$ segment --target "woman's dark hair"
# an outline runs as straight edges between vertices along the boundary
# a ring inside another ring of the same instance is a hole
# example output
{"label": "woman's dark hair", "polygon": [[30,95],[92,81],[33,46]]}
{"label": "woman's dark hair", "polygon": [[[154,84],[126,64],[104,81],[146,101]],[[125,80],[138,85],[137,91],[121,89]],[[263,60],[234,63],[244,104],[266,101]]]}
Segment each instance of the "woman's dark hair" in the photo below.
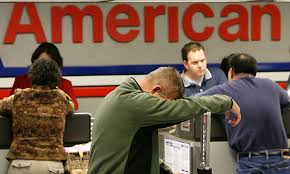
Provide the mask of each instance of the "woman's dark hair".
{"label": "woman's dark hair", "polygon": [[61,78],[61,72],[58,65],[57,64],[54,60],[46,59],[38,59],[34,61],[34,63],[30,66],[29,71],[29,76],[32,81],[32,85],[35,86],[47,86],[51,89],[55,89],[59,82]]}
{"label": "woman's dark hair", "polygon": [[239,53],[233,53],[227,56],[223,57],[220,65],[220,69],[225,73],[226,77],[228,76],[228,72],[230,68],[229,65],[229,60],[232,59],[230,58],[235,56]]}
{"label": "woman's dark hair", "polygon": [[48,42],[43,42],[45,43],[41,43],[35,50],[32,55],[31,59],[31,63],[35,63],[33,62],[38,59],[42,53],[45,53],[49,55],[51,59],[55,61],[58,65],[61,70],[63,67],[63,59],[57,47],[53,44]]}

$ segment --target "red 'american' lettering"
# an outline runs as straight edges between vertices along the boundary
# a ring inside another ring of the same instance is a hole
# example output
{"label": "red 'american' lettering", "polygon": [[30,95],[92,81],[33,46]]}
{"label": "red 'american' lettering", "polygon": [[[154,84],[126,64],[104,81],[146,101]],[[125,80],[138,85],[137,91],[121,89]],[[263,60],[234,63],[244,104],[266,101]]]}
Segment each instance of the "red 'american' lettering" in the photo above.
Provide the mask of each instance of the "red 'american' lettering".
{"label": "red 'american' lettering", "polygon": [[[205,25],[202,31],[196,31],[194,20],[196,14],[200,13],[205,18],[216,18],[216,12],[209,5],[202,3],[192,3],[181,12],[178,6],[156,5],[145,5],[143,9],[143,14],[135,9],[134,5],[124,4],[117,4],[111,7],[105,17],[101,7],[96,5],[88,4],[81,9],[75,4],[63,6],[52,6],[50,11],[51,21],[51,41],[55,43],[62,43],[63,39],[63,32],[62,25],[64,16],[70,16],[72,28],[72,43],[83,43],[83,20],[84,16],[90,16],[92,20],[92,42],[97,43],[104,42],[104,31],[111,37],[111,39],[117,42],[125,43],[134,41],[140,34],[140,32],[144,32],[144,42],[155,42],[155,24],[157,16],[167,18],[167,34],[168,42],[178,42],[181,34],[184,34],[188,39],[198,41],[204,41],[209,39],[215,31],[219,33],[218,34],[223,40],[230,41],[240,40],[245,41],[257,41],[261,40],[261,22],[264,15],[270,16],[271,38],[272,41],[279,41],[281,37],[281,16],[279,8],[274,4],[258,4],[251,5],[249,9],[241,4],[226,4],[219,13],[219,17],[223,19],[217,27],[210,24]],[[41,19],[38,13],[38,9],[34,3],[15,3],[11,15],[6,31],[4,39],[4,44],[12,44],[15,42],[17,35],[26,34],[33,34],[38,43],[47,41],[47,37],[44,31]],[[25,12],[25,8],[30,22],[25,24],[21,23],[21,18]],[[238,26],[238,30],[233,33],[229,31],[229,27]],[[228,18],[231,13],[237,14],[236,18]],[[126,32],[120,32],[119,28],[126,29]],[[120,14],[127,16],[122,18],[119,17]],[[140,19],[140,15],[144,16],[143,20]],[[177,16],[182,16],[181,19]]]}

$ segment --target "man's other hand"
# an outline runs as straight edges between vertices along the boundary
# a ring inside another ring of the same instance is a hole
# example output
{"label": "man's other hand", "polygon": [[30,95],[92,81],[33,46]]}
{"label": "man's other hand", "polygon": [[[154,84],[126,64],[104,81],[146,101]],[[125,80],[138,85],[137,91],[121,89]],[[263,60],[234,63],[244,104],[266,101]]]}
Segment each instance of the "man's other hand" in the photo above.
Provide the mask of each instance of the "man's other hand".
{"label": "man's other hand", "polygon": [[231,112],[232,113],[234,114],[234,117],[229,120],[228,123],[233,127],[237,126],[239,123],[241,119],[240,107],[239,106],[232,98],[233,104],[231,110],[227,112],[225,112],[225,117],[228,118],[229,118]]}

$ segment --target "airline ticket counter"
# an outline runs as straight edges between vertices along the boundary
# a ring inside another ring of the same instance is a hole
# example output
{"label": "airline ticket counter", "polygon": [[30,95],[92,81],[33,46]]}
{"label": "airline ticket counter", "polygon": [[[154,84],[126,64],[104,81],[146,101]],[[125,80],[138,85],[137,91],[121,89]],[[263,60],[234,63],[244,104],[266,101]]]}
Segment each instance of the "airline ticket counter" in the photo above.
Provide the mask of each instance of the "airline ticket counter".
{"label": "airline ticket counter", "polygon": [[[204,122],[202,117],[187,121],[182,123],[177,126],[175,134],[172,135],[167,132],[169,131],[159,131],[159,141],[160,157],[174,172],[178,172],[181,174],[197,174],[197,169],[209,167],[212,169],[212,173],[217,174],[231,174],[236,173],[236,159],[237,161],[236,153],[230,148],[228,144],[227,139],[222,121],[217,115],[212,115],[208,124],[210,125],[206,133],[206,131],[202,125]],[[283,120],[286,130],[288,138],[288,142],[290,145],[290,107],[283,110]],[[207,139],[206,135],[211,138],[208,141],[208,145],[204,144],[204,139]],[[209,163],[205,166],[205,162]]]}
{"label": "airline ticket counter", "polygon": [[[236,154],[229,148],[222,121],[215,115],[210,116],[211,120],[206,124],[210,125],[209,130],[210,134],[205,134],[211,139],[208,146],[204,142],[204,126],[202,126],[204,122],[201,116],[194,120],[190,120],[177,126],[176,134],[172,135],[168,133],[168,131],[159,133],[159,137],[160,142],[159,146],[160,150],[160,158],[175,171],[179,171],[180,174],[197,174],[197,168],[211,167],[214,174],[232,174],[236,172]],[[65,130],[64,143],[66,147],[72,146],[76,144],[86,143],[91,140],[91,115],[88,113],[74,113],[73,115],[68,117],[66,124]],[[11,124],[11,120],[8,118],[0,115],[0,173],[7,173],[9,163],[5,158],[11,143],[12,137]],[[283,117],[288,137],[288,142],[290,145],[290,108],[288,108],[283,111]]]}
{"label": "airline ticket counter", "polygon": [[[91,120],[91,114],[89,113],[75,113],[67,117],[65,129],[64,142],[65,147],[69,147],[78,144],[87,143],[91,141],[91,125],[92,121]],[[9,117],[5,117],[1,115],[0,116],[0,174],[8,173],[7,172],[9,166],[9,162],[5,158],[11,143],[12,139],[11,119]]]}

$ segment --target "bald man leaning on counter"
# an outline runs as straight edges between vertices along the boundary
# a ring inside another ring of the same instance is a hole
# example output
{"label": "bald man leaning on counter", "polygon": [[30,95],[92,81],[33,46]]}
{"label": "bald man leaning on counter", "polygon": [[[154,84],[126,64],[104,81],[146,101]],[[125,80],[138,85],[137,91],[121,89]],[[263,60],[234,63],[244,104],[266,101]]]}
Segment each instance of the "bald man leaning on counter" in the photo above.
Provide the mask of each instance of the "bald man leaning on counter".
{"label": "bald man leaning on counter", "polygon": [[[134,78],[130,78],[105,97],[103,101],[99,106],[96,112],[93,130],[91,153],[88,174],[123,174],[125,169],[131,144],[134,136],[139,129],[143,127],[160,124],[181,122],[192,118],[200,116],[205,112],[211,112],[215,113],[226,112],[233,112],[235,116],[228,122],[232,126],[236,126],[241,120],[240,108],[234,100],[227,96],[223,95],[217,95],[202,97],[190,97],[182,99],[183,93],[183,83],[179,72],[170,67],[162,67],[148,74],[141,80],[137,82]],[[159,157],[158,152],[151,156],[151,161],[150,169],[140,168],[139,171],[147,170],[152,174],[159,174]],[[158,141],[153,141],[152,146],[158,146]],[[144,151],[145,149],[154,147],[144,147]]]}

